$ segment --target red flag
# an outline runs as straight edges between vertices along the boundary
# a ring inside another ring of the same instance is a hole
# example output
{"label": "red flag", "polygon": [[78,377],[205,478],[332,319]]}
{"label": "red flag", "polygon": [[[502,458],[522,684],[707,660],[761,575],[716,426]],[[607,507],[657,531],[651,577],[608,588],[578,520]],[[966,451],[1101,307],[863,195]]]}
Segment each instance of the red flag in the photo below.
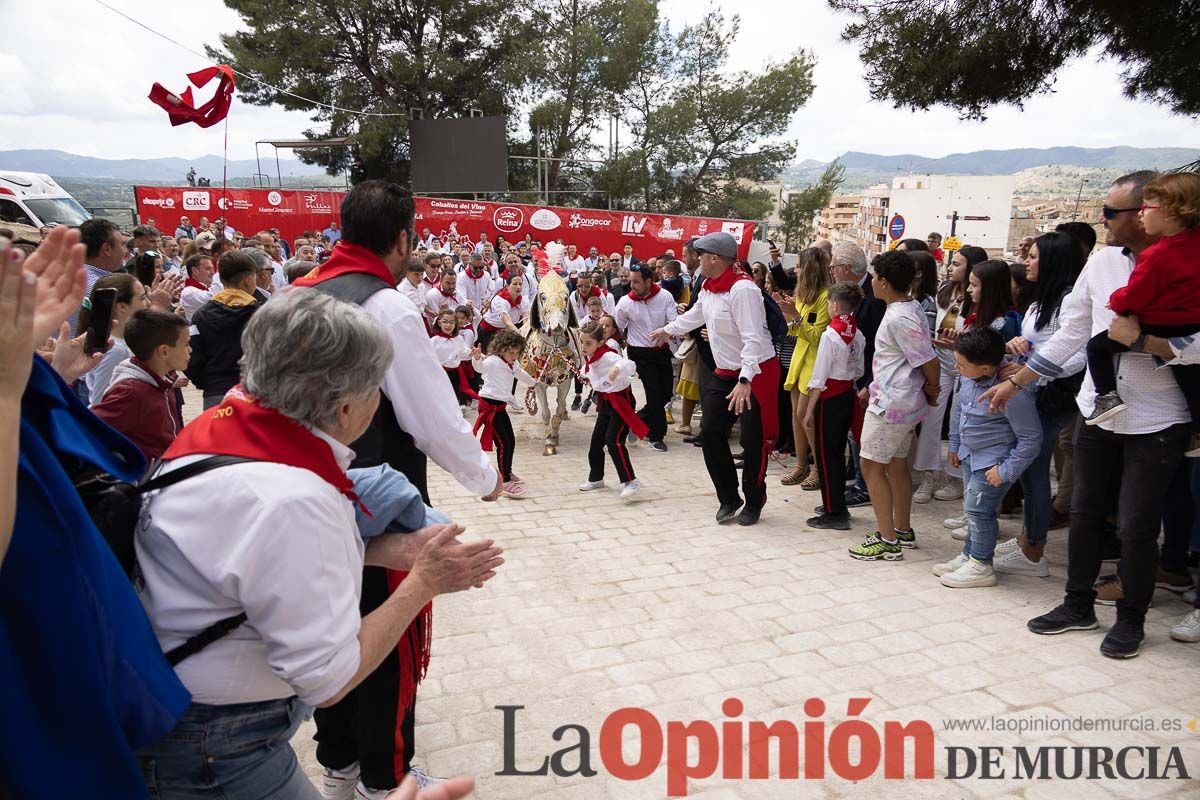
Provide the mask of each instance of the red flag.
{"label": "red flag", "polygon": [[150,100],[168,112],[171,124],[176,126],[192,122],[203,128],[208,128],[222,121],[227,115],[231,105],[235,84],[234,72],[230,66],[224,64],[191,73],[187,76],[191,84],[198,88],[202,88],[214,78],[218,78],[218,85],[215,93],[211,99],[199,107],[194,106],[191,85],[180,96],[174,95],[158,83],[154,84],[149,95]]}

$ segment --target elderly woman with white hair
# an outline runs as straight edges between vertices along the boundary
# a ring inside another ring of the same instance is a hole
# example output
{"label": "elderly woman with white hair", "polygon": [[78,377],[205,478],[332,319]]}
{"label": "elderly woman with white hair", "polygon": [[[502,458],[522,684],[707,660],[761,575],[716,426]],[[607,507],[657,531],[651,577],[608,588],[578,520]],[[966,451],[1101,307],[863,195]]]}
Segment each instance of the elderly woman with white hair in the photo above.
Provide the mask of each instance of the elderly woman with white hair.
{"label": "elderly woman with white hair", "polygon": [[[492,542],[458,543],[459,525],[432,525],[409,535],[383,534],[364,545],[355,524],[356,495],[346,469],[354,455],[348,446],[365,431],[379,402],[379,387],[393,357],[389,336],[365,311],[313,290],[295,289],[263,306],[246,326],[242,385],[186,428],[165,455],[160,476],[213,456],[233,457],[226,463],[152,493],[144,506],[135,546],[144,582],[142,600],[161,646],[168,654],[203,631],[215,631],[207,645],[187,648],[175,671],[192,695],[192,704],[168,737],[139,754],[148,787],[157,798],[319,798],[287,743],[312,706],[325,707],[341,699],[381,662],[416,615],[437,595],[482,585],[502,562]],[[383,605],[362,618],[359,602],[363,562],[411,572]]]}

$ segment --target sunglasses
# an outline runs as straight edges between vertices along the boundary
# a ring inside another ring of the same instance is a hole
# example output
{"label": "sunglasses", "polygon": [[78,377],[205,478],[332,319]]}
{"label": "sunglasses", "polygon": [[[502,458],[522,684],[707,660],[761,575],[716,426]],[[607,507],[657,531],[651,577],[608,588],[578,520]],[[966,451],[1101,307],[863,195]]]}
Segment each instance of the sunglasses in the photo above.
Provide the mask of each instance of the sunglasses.
{"label": "sunglasses", "polygon": [[1120,213],[1133,212],[1141,211],[1141,207],[1114,208],[1104,205],[1102,208],[1102,214],[1105,219],[1110,221],[1115,219]]}

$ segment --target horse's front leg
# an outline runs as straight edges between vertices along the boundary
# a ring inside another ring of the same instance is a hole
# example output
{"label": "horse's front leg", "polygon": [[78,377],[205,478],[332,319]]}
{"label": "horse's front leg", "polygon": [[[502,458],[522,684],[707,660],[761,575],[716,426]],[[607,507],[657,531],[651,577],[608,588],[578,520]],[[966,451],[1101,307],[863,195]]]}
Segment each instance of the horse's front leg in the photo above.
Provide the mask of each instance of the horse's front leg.
{"label": "horse's front leg", "polygon": [[548,388],[546,384],[538,383],[536,390],[539,397],[543,427],[543,434],[544,444],[543,455],[556,455],[556,442],[552,441],[551,432],[551,412],[548,400]]}

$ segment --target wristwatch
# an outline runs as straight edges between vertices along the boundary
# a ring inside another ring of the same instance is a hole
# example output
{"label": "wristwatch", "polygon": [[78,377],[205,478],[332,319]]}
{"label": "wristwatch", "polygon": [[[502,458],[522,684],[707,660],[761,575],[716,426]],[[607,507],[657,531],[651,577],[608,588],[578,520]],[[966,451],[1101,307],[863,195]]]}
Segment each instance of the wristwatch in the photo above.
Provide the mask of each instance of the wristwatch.
{"label": "wristwatch", "polygon": [[744,385],[748,385],[752,382],[747,378],[743,376],[738,379],[739,383]]}
{"label": "wristwatch", "polygon": [[1141,332],[1130,346],[1130,350],[1143,353],[1147,337],[1147,333]]}

